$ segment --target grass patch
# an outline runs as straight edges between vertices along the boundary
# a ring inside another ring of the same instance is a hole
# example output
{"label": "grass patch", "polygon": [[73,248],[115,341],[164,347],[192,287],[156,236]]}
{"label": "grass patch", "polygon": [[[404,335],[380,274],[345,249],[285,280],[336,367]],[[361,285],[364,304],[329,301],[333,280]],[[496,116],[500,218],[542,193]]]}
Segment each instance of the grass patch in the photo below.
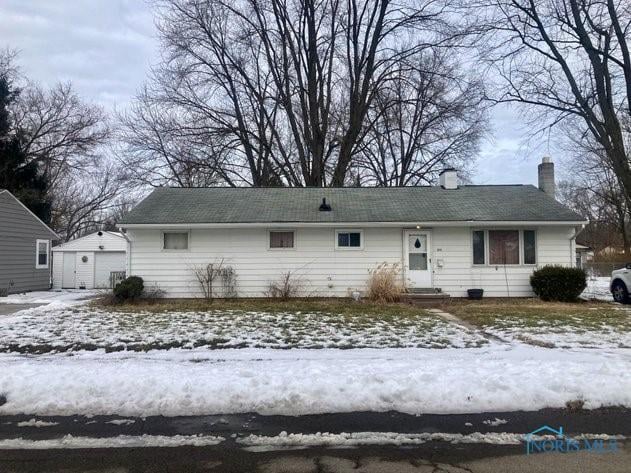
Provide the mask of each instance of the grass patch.
{"label": "grass patch", "polygon": [[503,322],[518,319],[524,327],[530,326],[535,327],[542,324],[561,325],[569,324],[583,327],[587,329],[604,325],[617,325],[631,328],[631,312],[625,308],[604,302],[589,301],[572,303],[552,302],[546,302],[533,298],[524,298],[522,299],[488,299],[479,301],[459,300],[452,301],[449,305],[444,307],[445,310],[471,323],[482,327],[498,325],[503,325]]}
{"label": "grass patch", "polygon": [[[216,299],[212,302],[204,299],[146,299],[112,305],[101,299],[97,299],[90,304],[100,309],[115,312],[146,312],[155,313],[176,311],[181,312],[193,312],[226,311],[280,313],[322,313],[337,314],[343,316],[373,315],[386,320],[390,317],[411,316],[415,317],[422,316],[434,317],[423,308],[405,303],[376,303],[368,301],[355,301],[351,299],[337,298],[316,299],[312,298],[297,298],[284,301],[271,299],[245,298],[241,299]],[[339,323],[344,323],[342,318]]]}

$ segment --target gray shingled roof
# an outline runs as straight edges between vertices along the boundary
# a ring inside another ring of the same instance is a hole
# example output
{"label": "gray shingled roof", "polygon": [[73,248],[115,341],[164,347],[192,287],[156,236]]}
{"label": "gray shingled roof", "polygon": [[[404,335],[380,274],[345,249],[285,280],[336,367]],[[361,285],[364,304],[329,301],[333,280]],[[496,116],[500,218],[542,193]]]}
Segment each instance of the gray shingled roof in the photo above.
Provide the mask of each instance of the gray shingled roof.
{"label": "gray shingled roof", "polygon": [[[584,219],[535,187],[528,185],[502,185],[498,186],[461,186],[457,189],[447,190],[439,187],[363,188],[157,188],[121,220],[119,224],[272,223],[405,222],[466,221],[583,221]],[[329,212],[318,211],[322,198],[326,198],[333,210]]]}

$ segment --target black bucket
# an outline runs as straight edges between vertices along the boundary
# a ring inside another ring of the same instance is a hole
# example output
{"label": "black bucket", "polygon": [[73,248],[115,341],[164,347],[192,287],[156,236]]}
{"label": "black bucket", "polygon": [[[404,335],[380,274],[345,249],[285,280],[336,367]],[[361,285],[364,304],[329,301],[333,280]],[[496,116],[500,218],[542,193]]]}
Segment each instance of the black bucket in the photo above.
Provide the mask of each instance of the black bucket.
{"label": "black bucket", "polygon": [[468,299],[474,300],[478,300],[482,299],[484,291],[483,289],[467,289]]}

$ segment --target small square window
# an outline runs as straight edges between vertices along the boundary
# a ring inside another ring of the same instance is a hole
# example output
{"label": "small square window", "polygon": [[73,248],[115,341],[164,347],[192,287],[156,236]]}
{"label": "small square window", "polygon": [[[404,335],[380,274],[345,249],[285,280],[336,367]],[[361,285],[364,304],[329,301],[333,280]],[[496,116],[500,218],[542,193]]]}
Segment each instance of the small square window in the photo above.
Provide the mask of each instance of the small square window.
{"label": "small square window", "polygon": [[188,250],[188,232],[164,232],[163,237],[163,249],[168,250]]}
{"label": "small square window", "polygon": [[361,232],[337,232],[337,248],[361,248],[362,244],[361,240],[362,236]]}
{"label": "small square window", "polygon": [[269,245],[270,249],[294,248],[294,231],[269,231]]}

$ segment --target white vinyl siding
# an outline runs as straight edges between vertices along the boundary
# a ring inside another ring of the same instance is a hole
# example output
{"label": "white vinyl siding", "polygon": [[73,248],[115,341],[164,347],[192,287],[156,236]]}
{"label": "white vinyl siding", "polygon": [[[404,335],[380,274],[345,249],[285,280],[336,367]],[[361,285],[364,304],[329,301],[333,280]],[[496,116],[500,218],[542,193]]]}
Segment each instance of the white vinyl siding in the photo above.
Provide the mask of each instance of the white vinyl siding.
{"label": "white vinyl siding", "polygon": [[[131,274],[143,277],[147,286],[156,285],[167,292],[167,297],[195,297],[201,295],[192,271],[193,266],[224,260],[224,264],[233,266],[236,272],[238,295],[244,297],[262,297],[270,281],[275,281],[286,271],[293,271],[300,280],[303,296],[348,296],[352,290],[365,291],[370,269],[383,262],[403,264],[403,228],[389,227],[367,227],[362,230],[363,251],[340,251],[336,244],[338,231],[354,231],[331,228],[304,227],[295,229],[296,248],[292,251],[269,251],[269,228],[237,228],[193,229],[190,233],[188,252],[171,252],[162,250],[162,231],[158,229],[130,229],[126,235],[131,241],[129,254]],[[433,285],[456,297],[464,297],[468,288],[484,288],[486,296],[532,296],[529,278],[534,268],[548,264],[573,265],[572,236],[573,228],[569,226],[525,227],[536,230],[536,251],[537,265],[498,266],[486,265],[481,266],[473,265],[472,227],[433,227],[432,232],[432,249]]]}
{"label": "white vinyl siding", "polygon": [[291,251],[269,251],[269,229],[259,228],[191,229],[190,234],[190,247],[187,253],[162,251],[161,230],[129,229],[127,235],[131,241],[130,258],[131,274],[143,277],[146,286],[157,285],[171,297],[199,296],[200,292],[192,271],[192,266],[211,263],[223,259],[225,264],[233,266],[237,275],[237,289],[239,296],[252,297],[262,297],[271,281],[276,281],[285,271],[293,271],[301,282],[302,294],[306,296],[349,296],[349,290],[365,290],[366,282],[369,275],[368,270],[383,262],[400,263],[402,256],[402,230],[398,228],[370,228],[364,230],[365,242],[364,251],[337,251],[335,247],[336,232],[334,228],[303,228],[295,229],[296,248]]}
{"label": "white vinyl siding", "polygon": [[[466,297],[466,290],[470,288],[483,288],[485,297],[505,297],[510,296],[525,297],[533,295],[529,280],[534,269],[547,265],[573,266],[574,262],[572,250],[573,246],[573,227],[565,226],[544,226],[536,228],[528,227],[524,229],[536,231],[536,265],[473,265],[473,246],[472,229],[464,227],[435,227],[433,233],[433,257],[441,261],[443,267],[434,267],[434,287],[440,287],[445,292],[456,297]],[[513,229],[516,227],[506,227],[506,229]]]}

